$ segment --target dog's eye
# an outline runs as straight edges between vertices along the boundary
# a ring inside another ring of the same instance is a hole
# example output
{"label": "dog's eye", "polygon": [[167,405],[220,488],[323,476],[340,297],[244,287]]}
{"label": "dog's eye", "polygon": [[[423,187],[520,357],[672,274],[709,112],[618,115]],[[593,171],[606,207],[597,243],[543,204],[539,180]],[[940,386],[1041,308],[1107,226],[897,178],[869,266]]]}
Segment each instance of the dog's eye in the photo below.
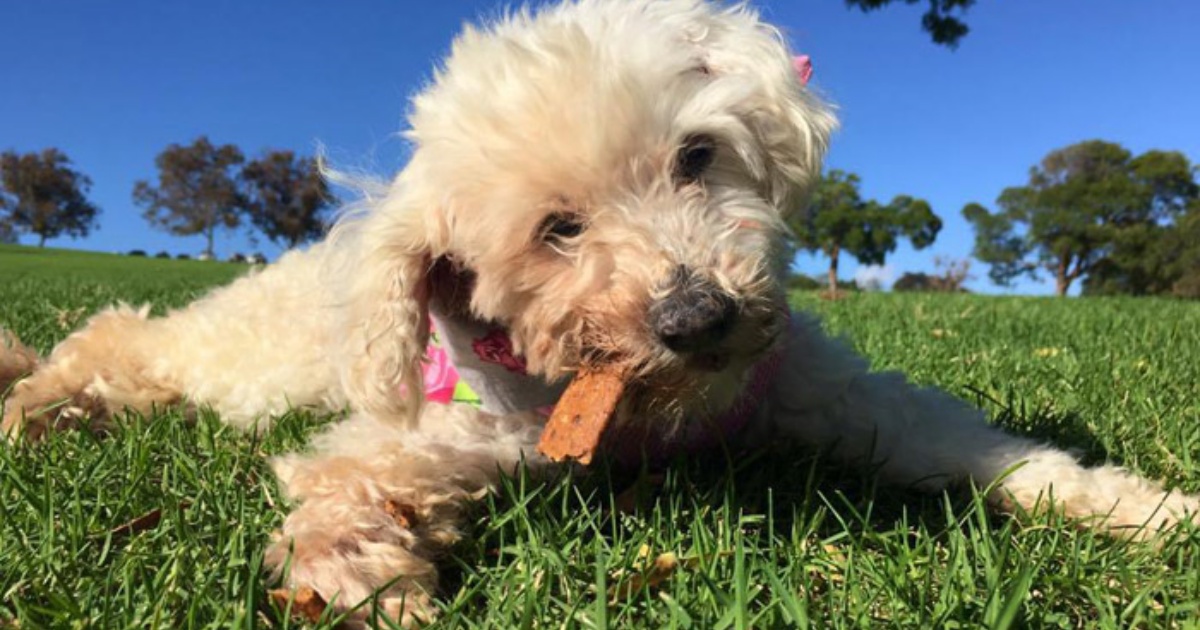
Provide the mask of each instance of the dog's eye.
{"label": "dog's eye", "polygon": [[563,212],[550,215],[543,220],[538,229],[539,238],[542,242],[551,243],[557,243],[577,237],[586,229],[586,223],[583,216],[575,213]]}
{"label": "dog's eye", "polygon": [[695,135],[687,138],[676,156],[673,175],[679,183],[690,183],[699,179],[704,172],[713,162],[716,150],[716,143],[712,137],[707,135]]}

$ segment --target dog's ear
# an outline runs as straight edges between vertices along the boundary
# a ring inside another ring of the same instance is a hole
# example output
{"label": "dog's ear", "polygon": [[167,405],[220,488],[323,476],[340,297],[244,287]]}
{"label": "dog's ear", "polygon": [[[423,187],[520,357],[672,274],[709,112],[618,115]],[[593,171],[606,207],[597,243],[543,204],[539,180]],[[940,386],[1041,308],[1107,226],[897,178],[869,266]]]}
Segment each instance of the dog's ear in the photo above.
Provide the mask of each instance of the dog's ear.
{"label": "dog's ear", "polygon": [[434,257],[426,224],[429,218],[425,209],[417,207],[407,195],[395,188],[349,228],[351,242],[339,244],[339,249],[350,249],[341,281],[346,283],[342,311],[343,356],[340,362],[340,377],[353,407],[385,418],[394,418],[415,424],[423,402],[423,361],[430,330],[428,307],[430,292],[428,276]]}
{"label": "dog's ear", "polygon": [[832,109],[807,83],[812,65],[799,65],[779,31],[761,20],[754,11],[744,5],[718,12],[718,18],[696,30],[704,35],[698,43],[705,52],[705,70],[717,77],[725,76],[749,81],[748,99],[743,105],[743,115],[755,133],[764,156],[768,193],[774,204],[786,214],[799,208],[805,203],[812,187],[819,178],[830,137],[838,124]]}
{"label": "dog's ear", "polygon": [[805,204],[814,185],[819,180],[830,138],[837,124],[831,108],[806,85],[801,82],[793,68],[791,57],[780,42],[776,54],[761,70],[764,80],[773,84],[767,93],[769,101],[758,118],[759,133],[767,154],[772,200],[786,215],[797,210]]}

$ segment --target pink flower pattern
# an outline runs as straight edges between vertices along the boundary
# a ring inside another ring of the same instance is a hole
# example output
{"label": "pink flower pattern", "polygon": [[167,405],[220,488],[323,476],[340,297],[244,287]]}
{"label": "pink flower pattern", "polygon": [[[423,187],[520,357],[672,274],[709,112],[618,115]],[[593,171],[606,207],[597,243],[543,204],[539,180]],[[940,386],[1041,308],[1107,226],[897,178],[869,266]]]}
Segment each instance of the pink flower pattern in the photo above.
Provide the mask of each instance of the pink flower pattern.
{"label": "pink flower pattern", "polygon": [[423,368],[423,377],[426,399],[433,402],[447,404],[451,402],[458,382],[460,378],[445,349],[439,344],[431,343],[426,350],[426,361]]}

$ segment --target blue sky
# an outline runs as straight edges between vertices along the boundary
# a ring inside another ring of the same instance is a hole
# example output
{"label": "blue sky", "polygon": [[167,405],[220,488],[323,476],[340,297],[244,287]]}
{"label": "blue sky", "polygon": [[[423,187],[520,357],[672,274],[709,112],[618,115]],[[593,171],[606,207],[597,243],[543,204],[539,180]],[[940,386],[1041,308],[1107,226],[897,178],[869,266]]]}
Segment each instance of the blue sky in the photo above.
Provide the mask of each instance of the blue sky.
{"label": "blue sky", "polygon": [[[217,142],[235,143],[252,155],[265,148],[289,148],[309,154],[322,142],[336,165],[387,176],[403,166],[405,150],[395,133],[402,128],[407,98],[422,85],[463,21],[496,13],[497,2],[303,1],[91,2],[42,0],[0,3],[0,148],[30,151],[57,145],[94,181],[91,197],[102,207],[101,229],[85,240],[51,240],[50,245],[109,251],[143,250],[198,253],[203,239],[173,237],[150,229],[130,200],[135,180],[154,178],[153,157],[170,142],[186,143],[204,133]],[[933,45],[919,28],[920,6],[896,6],[869,15],[846,9],[841,0],[763,0],[753,3],[784,30],[795,48],[814,56],[816,87],[839,105],[842,123],[828,164],[861,174],[866,195],[885,200],[903,192],[928,199],[947,224],[934,247],[918,253],[903,247],[888,261],[893,272],[931,269],[933,255],[968,257],[973,236],[958,212],[967,201],[991,202],[1003,187],[1024,182],[1029,167],[1054,148],[1093,137],[1117,141],[1138,152],[1154,147],[1180,150],[1200,161],[1200,3],[1193,0],[980,0],[967,16],[972,30],[956,52]],[[219,237],[217,252],[252,251],[243,232]],[[820,272],[825,261],[805,255],[797,263],[805,271]],[[979,265],[972,288],[996,292]],[[1018,292],[1050,293],[1049,284],[1024,282]],[[853,277],[857,265],[843,264],[842,276]],[[273,257],[279,250],[264,242],[257,247]]]}

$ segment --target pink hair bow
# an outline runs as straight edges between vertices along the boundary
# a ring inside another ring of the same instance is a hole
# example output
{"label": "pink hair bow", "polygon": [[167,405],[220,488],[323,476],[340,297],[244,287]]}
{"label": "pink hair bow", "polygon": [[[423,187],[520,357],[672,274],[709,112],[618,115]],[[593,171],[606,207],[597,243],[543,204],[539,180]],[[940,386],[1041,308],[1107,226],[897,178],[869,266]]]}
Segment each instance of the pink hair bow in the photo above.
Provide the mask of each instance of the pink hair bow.
{"label": "pink hair bow", "polygon": [[798,79],[802,85],[806,85],[809,81],[813,73],[813,69],[810,56],[806,55],[798,55],[793,57],[792,62],[793,69]]}

